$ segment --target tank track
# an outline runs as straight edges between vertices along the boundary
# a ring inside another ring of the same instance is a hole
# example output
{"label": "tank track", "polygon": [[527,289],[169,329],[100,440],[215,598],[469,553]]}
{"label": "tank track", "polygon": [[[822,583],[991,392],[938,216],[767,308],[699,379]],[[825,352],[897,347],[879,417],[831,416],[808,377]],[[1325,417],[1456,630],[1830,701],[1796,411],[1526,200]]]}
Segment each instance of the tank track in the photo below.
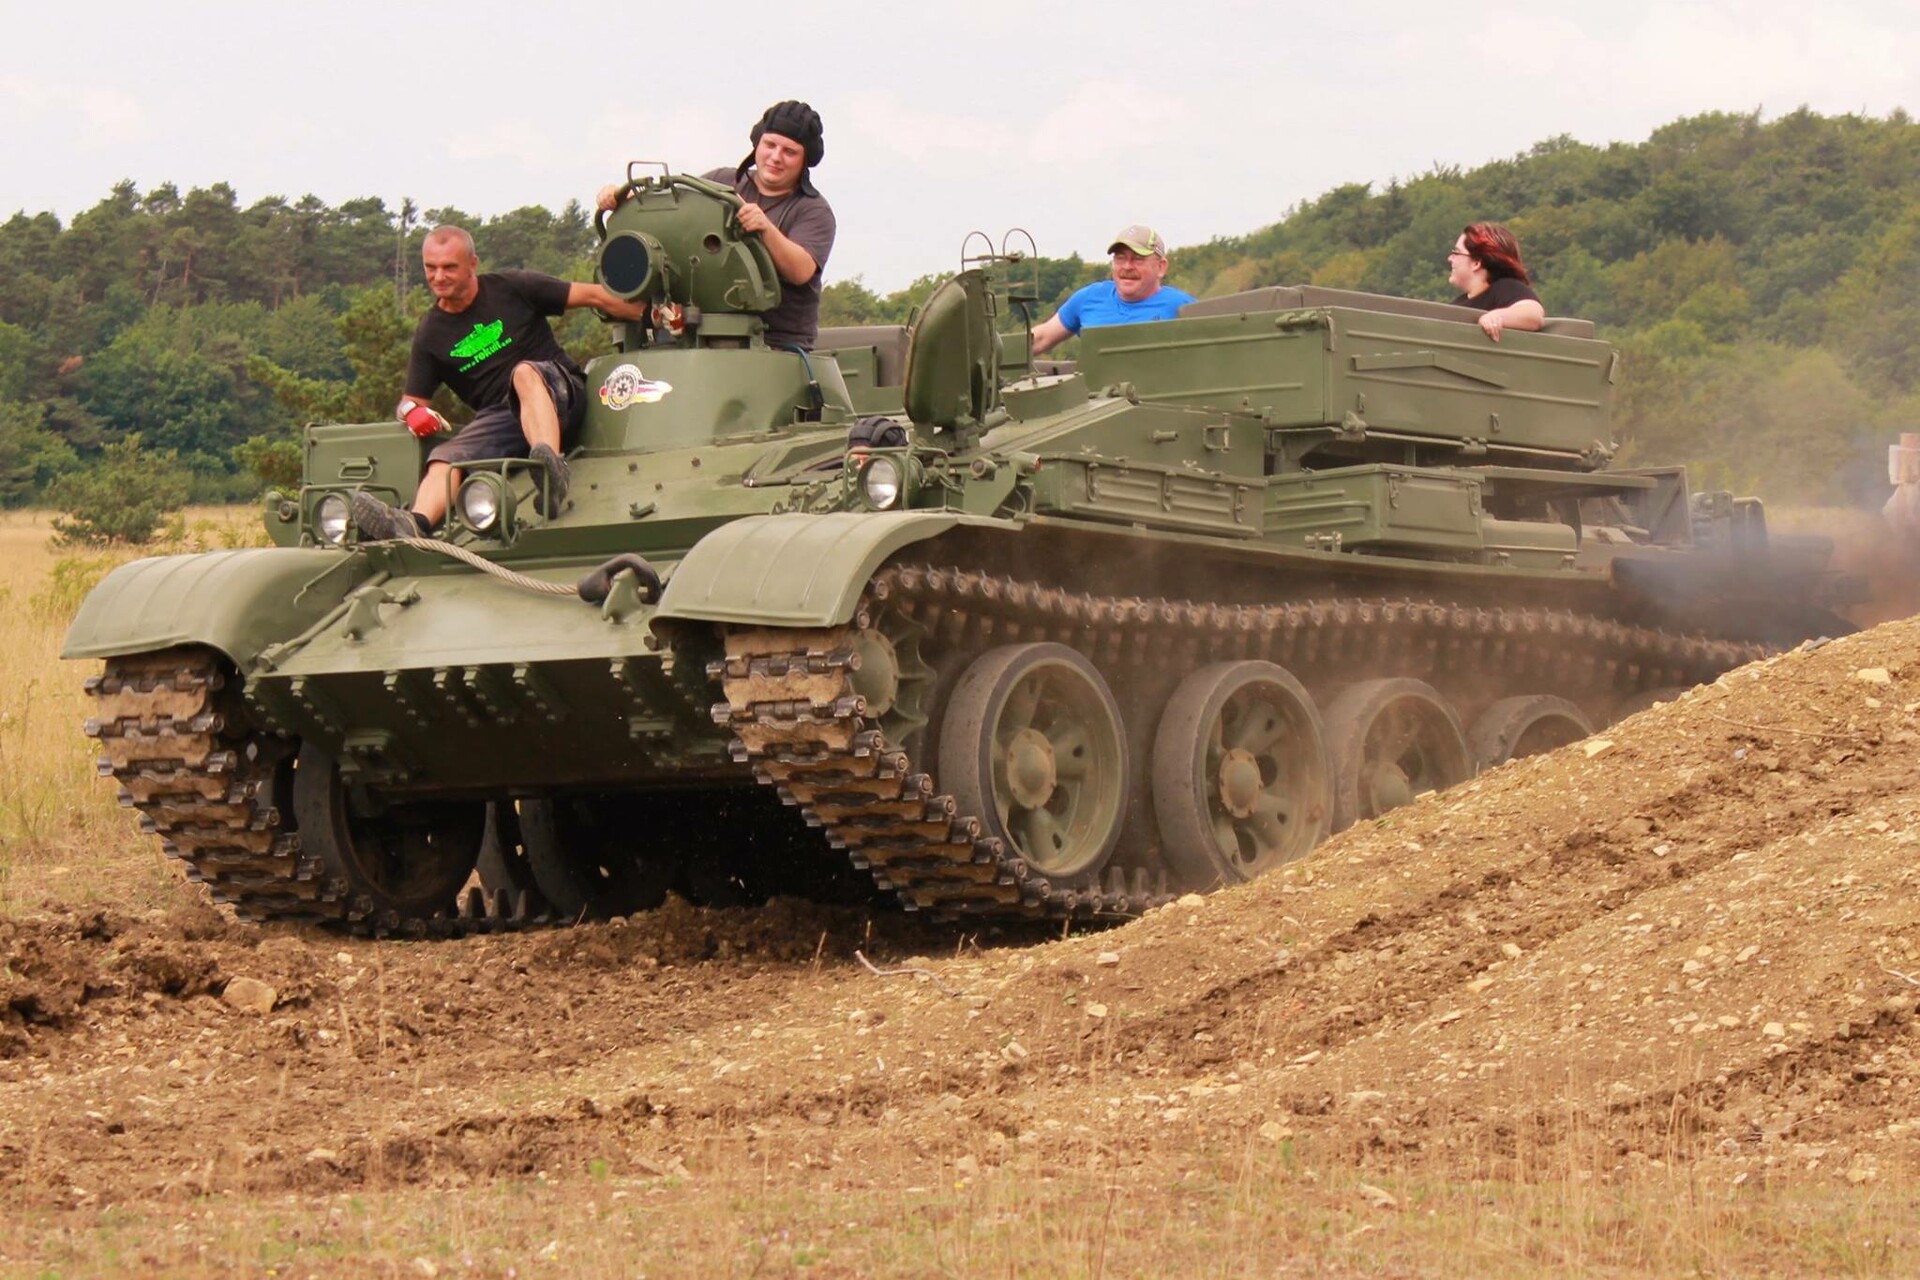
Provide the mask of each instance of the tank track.
{"label": "tank track", "polygon": [[142,829],[160,837],[166,854],[185,863],[188,879],[205,884],[216,902],[230,906],[242,921],[312,923],[367,935],[449,936],[548,927],[560,922],[530,912],[524,896],[517,903],[474,889],[431,919],[403,919],[354,907],[344,882],[329,874],[319,858],[303,848],[299,834],[285,829],[273,797],[276,767],[284,752],[262,739],[233,740],[223,705],[230,677],[220,656],[206,649],[177,649],[108,660],[105,673],[88,679],[85,690],[97,699],[98,716],[87,719],[84,731],[102,745],[96,771],[118,781],[120,804],[139,810]]}
{"label": "tank track", "polygon": [[738,628],[726,634],[726,658],[707,669],[726,692],[712,717],[735,733],[730,750],[877,881],[909,907],[947,916],[1070,919],[1134,914],[1169,900],[1164,882],[1114,867],[1099,887],[1052,885],[967,814],[870,719],[854,684],[856,636],[887,609],[911,620],[943,649],[973,654],[999,644],[1050,641],[1072,646],[1109,671],[1139,663],[1180,671],[1227,659],[1265,659],[1301,671],[1356,665],[1383,671],[1415,665],[1525,675],[1558,692],[1622,692],[1702,682],[1767,652],[1764,646],[1656,631],[1562,610],[1463,606],[1413,600],[1338,597],[1264,606],[1094,595],[978,571],[915,564],[888,568],[875,577],[849,626],[814,630]]}

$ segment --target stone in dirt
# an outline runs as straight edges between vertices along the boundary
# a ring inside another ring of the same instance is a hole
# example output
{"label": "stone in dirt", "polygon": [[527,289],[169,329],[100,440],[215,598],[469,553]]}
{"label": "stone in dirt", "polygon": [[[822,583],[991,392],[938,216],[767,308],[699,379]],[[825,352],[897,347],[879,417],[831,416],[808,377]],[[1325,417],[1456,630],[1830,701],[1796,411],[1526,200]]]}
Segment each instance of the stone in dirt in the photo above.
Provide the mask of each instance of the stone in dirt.
{"label": "stone in dirt", "polygon": [[230,980],[222,994],[222,999],[230,1006],[240,1011],[262,1015],[271,1012],[278,998],[278,993],[272,986],[253,978],[242,976]]}
{"label": "stone in dirt", "polygon": [[1360,1182],[1357,1187],[1358,1193],[1373,1207],[1381,1209],[1397,1209],[1398,1205],[1397,1199],[1390,1193],[1379,1187]]}

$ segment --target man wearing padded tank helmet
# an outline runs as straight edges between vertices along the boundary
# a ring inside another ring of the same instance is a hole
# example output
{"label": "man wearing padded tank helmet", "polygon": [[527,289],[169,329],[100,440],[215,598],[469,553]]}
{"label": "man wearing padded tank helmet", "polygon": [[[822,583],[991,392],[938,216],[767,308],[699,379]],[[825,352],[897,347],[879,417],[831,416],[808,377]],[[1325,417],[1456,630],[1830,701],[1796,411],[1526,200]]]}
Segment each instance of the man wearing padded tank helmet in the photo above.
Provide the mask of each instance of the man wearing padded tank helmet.
{"label": "man wearing padded tank helmet", "polygon": [[[810,172],[824,157],[823,123],[817,112],[804,102],[787,100],[768,108],[749,133],[754,149],[736,168],[718,168],[701,176],[732,187],[745,204],[738,218],[744,231],[761,234],[781,280],[781,302],[762,315],[769,347],[811,349],[817,336],[823,272],[838,228],[830,205],[811,183]],[[616,184],[600,190],[596,204],[604,211],[613,210],[622,191]]]}

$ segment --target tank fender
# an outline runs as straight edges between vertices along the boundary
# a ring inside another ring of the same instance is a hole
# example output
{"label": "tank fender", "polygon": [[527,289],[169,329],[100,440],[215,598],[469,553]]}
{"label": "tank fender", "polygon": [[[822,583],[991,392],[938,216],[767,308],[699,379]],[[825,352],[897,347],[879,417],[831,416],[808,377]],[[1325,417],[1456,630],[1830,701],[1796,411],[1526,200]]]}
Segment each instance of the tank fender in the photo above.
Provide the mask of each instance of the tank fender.
{"label": "tank fender", "polygon": [[656,618],[805,627],[835,626],[850,620],[869,579],[887,558],[904,546],[937,537],[959,526],[1013,527],[1006,521],[954,512],[906,512],[888,513],[777,514],[739,519],[723,526],[697,542],[669,577]]}
{"label": "tank fender", "polygon": [[244,670],[250,668],[263,648],[301,633],[317,622],[373,572],[369,557],[315,549],[254,548],[141,559],[116,568],[86,597],[70,625],[60,654],[64,658],[99,658],[148,652],[185,644],[206,644],[224,653]]}

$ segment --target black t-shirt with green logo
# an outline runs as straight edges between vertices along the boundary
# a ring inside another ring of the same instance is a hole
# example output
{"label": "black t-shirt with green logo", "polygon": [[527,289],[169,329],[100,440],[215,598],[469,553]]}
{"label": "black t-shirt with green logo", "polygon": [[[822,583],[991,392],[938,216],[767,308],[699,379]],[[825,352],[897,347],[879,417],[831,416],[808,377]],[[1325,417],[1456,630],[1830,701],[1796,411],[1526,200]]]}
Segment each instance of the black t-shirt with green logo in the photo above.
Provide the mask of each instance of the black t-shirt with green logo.
{"label": "black t-shirt with green logo", "polygon": [[579,369],[558,343],[546,318],[564,313],[570,283],[542,273],[516,270],[478,274],[478,292],[472,304],[456,314],[432,306],[420,321],[413,337],[404,393],[425,400],[443,383],[475,411],[508,402],[512,367],[523,361],[559,361],[578,374]]}

